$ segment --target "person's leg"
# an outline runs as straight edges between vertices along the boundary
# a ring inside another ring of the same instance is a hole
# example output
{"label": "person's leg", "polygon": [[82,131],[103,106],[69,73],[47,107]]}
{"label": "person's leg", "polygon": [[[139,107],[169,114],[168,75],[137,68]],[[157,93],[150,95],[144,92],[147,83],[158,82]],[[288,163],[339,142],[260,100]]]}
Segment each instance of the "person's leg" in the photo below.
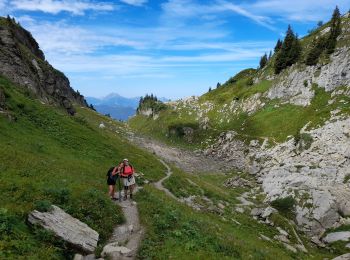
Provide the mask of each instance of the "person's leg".
{"label": "person's leg", "polygon": [[132,200],[134,187],[135,186],[134,183],[133,185],[129,186],[130,192],[130,197]]}
{"label": "person's leg", "polygon": [[109,189],[108,194],[110,197],[111,198],[113,198],[113,185],[109,185]]}
{"label": "person's leg", "polygon": [[112,198],[115,199],[115,185],[112,185]]}
{"label": "person's leg", "polygon": [[127,193],[128,189],[127,182],[127,178],[124,178],[123,180],[124,184],[123,182],[124,186],[124,200],[128,199],[127,198]]}

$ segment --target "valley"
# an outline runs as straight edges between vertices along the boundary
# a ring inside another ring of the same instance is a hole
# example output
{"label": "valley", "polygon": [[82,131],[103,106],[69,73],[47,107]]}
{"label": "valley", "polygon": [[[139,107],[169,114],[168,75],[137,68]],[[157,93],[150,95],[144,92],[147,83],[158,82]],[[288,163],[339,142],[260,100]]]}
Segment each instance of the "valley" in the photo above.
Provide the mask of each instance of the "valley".
{"label": "valley", "polygon": [[[0,18],[0,190],[2,195],[0,207],[0,259],[190,259],[349,259],[350,223],[350,14],[346,13],[322,25],[300,40],[289,26],[285,39],[265,63],[257,69],[245,69],[203,95],[165,102],[149,94],[140,100],[136,115],[123,123],[94,111],[81,94],[73,89],[65,76],[49,64],[34,38],[11,17]],[[137,189],[134,198],[119,202],[110,199],[107,194],[106,171],[119,163],[127,157],[134,167]],[[59,212],[82,229],[85,233],[71,225],[69,234],[62,234],[53,228],[56,223],[39,222],[35,224],[30,221],[35,215],[46,216]],[[288,34],[300,55],[290,65],[281,54],[288,43]],[[314,61],[313,51],[324,38],[330,40]],[[87,250],[85,240],[92,234],[94,242]],[[334,39],[333,34],[335,21],[341,29]],[[80,241],[74,241],[74,232],[79,233]]]}

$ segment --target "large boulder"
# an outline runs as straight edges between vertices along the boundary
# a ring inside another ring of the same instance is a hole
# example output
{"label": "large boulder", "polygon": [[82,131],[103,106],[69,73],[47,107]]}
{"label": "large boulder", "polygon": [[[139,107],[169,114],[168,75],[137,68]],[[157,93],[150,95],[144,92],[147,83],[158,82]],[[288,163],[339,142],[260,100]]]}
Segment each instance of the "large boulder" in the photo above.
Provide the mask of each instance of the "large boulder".
{"label": "large boulder", "polygon": [[35,210],[29,214],[28,221],[32,224],[41,226],[46,229],[52,231],[56,236],[69,243],[73,247],[78,250],[84,253],[92,253],[96,249],[99,238],[99,234],[94,230],[84,223],[68,214],[60,208],[56,206],[52,205],[52,209],[47,212],[40,212]]}

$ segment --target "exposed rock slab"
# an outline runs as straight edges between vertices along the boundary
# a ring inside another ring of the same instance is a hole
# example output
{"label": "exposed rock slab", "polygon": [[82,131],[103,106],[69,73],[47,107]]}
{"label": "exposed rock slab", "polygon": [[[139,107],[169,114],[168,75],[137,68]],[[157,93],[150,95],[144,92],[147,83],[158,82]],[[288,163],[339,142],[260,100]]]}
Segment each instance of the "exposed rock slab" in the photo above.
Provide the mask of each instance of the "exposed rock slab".
{"label": "exposed rock slab", "polygon": [[343,231],[339,232],[335,232],[327,234],[327,235],[324,239],[323,237],[323,241],[327,243],[331,243],[339,241],[349,241],[350,237],[350,232],[348,231]]}
{"label": "exposed rock slab", "polygon": [[350,260],[350,253],[346,253],[348,254],[344,254],[335,258],[331,259],[334,260]]}
{"label": "exposed rock slab", "polygon": [[47,212],[40,212],[36,210],[30,213],[28,219],[29,223],[42,226],[44,228],[53,232],[60,238],[72,245],[75,248],[85,253],[92,253],[96,249],[99,238],[99,234],[94,230],[84,223],[68,214],[60,208],[53,205],[51,211]]}

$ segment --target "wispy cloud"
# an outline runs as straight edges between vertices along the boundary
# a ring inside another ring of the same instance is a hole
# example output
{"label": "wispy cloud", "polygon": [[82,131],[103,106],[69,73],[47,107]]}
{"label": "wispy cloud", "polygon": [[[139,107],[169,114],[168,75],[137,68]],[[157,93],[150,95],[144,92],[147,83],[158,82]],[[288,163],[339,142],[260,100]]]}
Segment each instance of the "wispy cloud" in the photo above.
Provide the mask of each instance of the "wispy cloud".
{"label": "wispy cloud", "polygon": [[[253,2],[247,1],[243,2],[242,7],[250,10],[254,13],[259,15],[263,15],[272,17],[277,18],[279,17],[288,21],[308,22],[321,20],[329,18],[331,14],[330,9],[334,8],[337,4],[340,8],[349,8],[349,0],[295,0],[291,1],[271,0],[257,0]],[[348,10],[345,9],[344,12]]]}
{"label": "wispy cloud", "polygon": [[276,28],[272,25],[273,23],[271,19],[269,17],[255,14],[247,10],[251,10],[249,8],[245,8],[241,6],[225,1],[220,1],[220,6],[224,11],[228,10],[243,16],[267,28],[272,30],[276,30]]}
{"label": "wispy cloud", "polygon": [[122,2],[126,4],[132,5],[135,6],[141,6],[148,2],[148,0],[119,0]]}
{"label": "wispy cloud", "polygon": [[83,15],[85,12],[90,10],[95,11],[112,11],[117,7],[111,3],[99,2],[86,1],[80,0],[69,0],[71,1],[65,0],[14,0],[9,3],[12,8],[17,10],[32,11],[39,11],[52,14],[57,14],[61,12],[66,12],[71,13],[75,15]]}
{"label": "wispy cloud", "polygon": [[224,14],[228,14],[233,13],[243,16],[269,29],[276,30],[272,24],[272,20],[266,16],[258,15],[248,11],[249,9],[237,4],[234,4],[228,1],[218,0],[208,4],[199,3],[192,0],[170,0],[163,4],[162,7],[164,11],[164,17],[182,18],[193,19],[208,19],[208,17],[212,20],[218,19],[220,17]]}

